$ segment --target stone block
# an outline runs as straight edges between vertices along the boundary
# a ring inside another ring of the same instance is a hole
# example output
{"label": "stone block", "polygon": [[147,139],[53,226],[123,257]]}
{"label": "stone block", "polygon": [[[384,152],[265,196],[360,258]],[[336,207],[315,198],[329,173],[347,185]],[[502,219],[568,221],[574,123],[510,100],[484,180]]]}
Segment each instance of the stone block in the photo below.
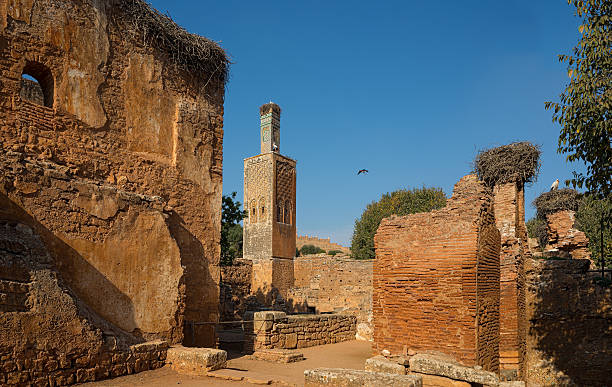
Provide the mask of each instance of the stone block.
{"label": "stone block", "polygon": [[322,368],[304,371],[305,379],[305,387],[321,387],[325,386],[346,387],[422,387],[422,377],[415,375],[401,375],[359,370]]}
{"label": "stone block", "polygon": [[388,359],[383,356],[378,355],[373,357],[366,360],[365,365],[365,370],[368,371],[389,373],[393,374],[406,375],[406,367]]}
{"label": "stone block", "polygon": [[292,349],[297,348],[298,340],[298,336],[296,333],[286,334],[285,346],[283,346],[287,349]]}
{"label": "stone block", "polygon": [[416,375],[421,376],[423,383],[423,387],[470,387],[472,386],[469,382],[455,380],[448,378],[440,376],[424,374],[414,373],[412,374]]}
{"label": "stone block", "polygon": [[293,350],[279,349],[268,349],[254,352],[252,356],[257,359],[261,360],[274,362],[281,363],[290,363],[304,360],[303,353],[298,351]]}
{"label": "stone block", "polygon": [[225,368],[227,359],[227,355],[226,351],[209,348],[187,348],[180,346],[168,348],[166,363],[171,365],[172,369],[180,373],[193,374],[204,374],[209,371]]}
{"label": "stone block", "polygon": [[455,362],[434,355],[422,354],[417,354],[410,359],[410,371],[413,372],[426,374],[446,377],[451,379],[487,385],[499,385],[499,378],[494,373],[465,366]]}

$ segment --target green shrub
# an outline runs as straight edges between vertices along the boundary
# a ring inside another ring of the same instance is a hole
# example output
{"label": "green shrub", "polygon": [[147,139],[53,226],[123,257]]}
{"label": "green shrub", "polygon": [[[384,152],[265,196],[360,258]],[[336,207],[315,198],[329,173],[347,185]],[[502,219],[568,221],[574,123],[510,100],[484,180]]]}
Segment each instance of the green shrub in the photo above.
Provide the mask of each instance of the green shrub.
{"label": "green shrub", "polygon": [[[589,195],[585,195],[580,202],[576,214],[576,228],[584,232],[589,239],[589,243],[588,247],[592,254],[592,259],[599,266],[601,262],[602,229],[603,231],[603,246],[606,266],[612,265],[612,197],[601,200]],[[603,230],[602,227],[602,219],[603,221]]]}
{"label": "green shrub", "polygon": [[300,255],[305,256],[303,255],[307,255],[325,253],[325,250],[324,250],[319,247],[309,244],[302,246],[300,250]]}
{"label": "green shrub", "polygon": [[338,255],[336,254],[340,254],[343,252],[340,250],[331,250],[327,252],[328,255],[333,256]]}
{"label": "green shrub", "polygon": [[425,187],[418,189],[406,190],[404,189],[389,193],[384,194],[379,201],[370,203],[363,212],[360,218],[356,220],[352,240],[351,250],[353,258],[358,259],[371,259],[375,257],[374,244],[374,236],[383,218],[393,215],[406,215],[421,212],[426,212],[443,207],[446,203],[446,197],[441,188],[430,188]]}
{"label": "green shrub", "polygon": [[536,217],[529,220],[526,224],[528,235],[531,238],[536,238],[538,241],[540,247],[543,248],[545,247],[548,241],[547,230],[547,226],[546,221]]}

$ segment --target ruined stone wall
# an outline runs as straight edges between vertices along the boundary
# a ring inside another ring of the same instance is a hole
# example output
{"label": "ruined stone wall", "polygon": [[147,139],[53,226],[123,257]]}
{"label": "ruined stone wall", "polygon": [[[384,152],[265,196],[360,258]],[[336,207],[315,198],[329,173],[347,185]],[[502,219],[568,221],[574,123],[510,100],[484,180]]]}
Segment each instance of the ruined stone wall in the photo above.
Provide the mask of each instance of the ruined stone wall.
{"label": "ruined stone wall", "polygon": [[[53,264],[53,260],[42,239],[32,228],[20,222],[0,220],[0,272],[3,278],[0,282],[0,385],[63,385],[91,381],[153,369],[163,366],[168,346],[166,342],[136,344],[136,338],[109,324],[74,296],[72,291],[66,287]],[[8,203],[0,195],[0,216]]]}
{"label": "ruined stone wall", "polygon": [[577,260],[551,260],[527,259],[526,266],[528,335],[527,340],[527,381],[529,385],[560,386],[572,385],[583,386],[609,386],[612,380],[609,369],[612,362],[612,333],[610,329],[612,318],[612,289],[597,282],[588,272],[590,261],[585,259]]}
{"label": "ruined stone wall", "polygon": [[222,321],[227,321],[242,320],[245,312],[249,306],[253,306],[254,300],[251,300],[251,291],[252,261],[244,259],[235,260],[234,266],[222,266],[221,270],[220,297],[220,312]]}
{"label": "ruined stone wall", "polygon": [[356,315],[358,324],[371,325],[372,311],[372,273],[373,261],[355,260],[345,256],[331,256],[321,254],[298,257],[294,260],[294,271],[295,279],[294,286],[287,297],[296,305],[305,309],[299,311],[306,311],[314,309],[316,313],[341,313]]}
{"label": "ruined stone wall", "polygon": [[583,259],[591,259],[591,253],[588,247],[589,240],[584,233],[575,228],[575,211],[566,210],[557,212],[546,216],[547,226],[547,233],[548,241],[547,245],[544,249],[547,255],[552,256],[552,255],[566,258]]}
{"label": "ruined stone wall", "polygon": [[356,331],[356,317],[345,315],[287,315],[282,312],[257,312],[252,315],[254,321],[251,333],[247,343],[250,350],[256,351],[266,349],[289,349],[302,348],[354,340]]}
{"label": "ruined stone wall", "polygon": [[[224,83],[208,74],[187,72],[176,65],[170,55],[155,48],[142,46],[142,41],[125,32],[120,21],[125,19],[115,1],[15,0],[0,3],[0,195],[6,203],[1,219],[16,220],[29,226],[40,235],[61,278],[74,294],[104,319],[140,340],[162,338],[177,343],[184,339],[184,321],[214,321],[218,320],[219,280],[219,261]],[[43,84],[46,107],[25,101],[20,96],[22,74],[26,69],[39,75]],[[214,346],[213,327],[201,325],[186,345]],[[31,331],[30,339],[34,342],[44,337]]]}
{"label": "ruined stone wall", "polygon": [[341,245],[336,243],[332,243],[329,238],[322,238],[307,236],[301,236],[297,235],[296,246],[299,250],[305,245],[313,245],[322,249],[328,252],[333,250],[337,250],[342,252],[346,254],[350,254],[350,248]]}
{"label": "ruined stone wall", "polygon": [[496,372],[499,368],[499,262],[500,236],[495,224],[492,195],[473,175],[465,177],[456,184],[453,196],[442,210],[404,216],[394,216],[383,220],[375,237],[376,257],[373,269],[374,352],[387,350],[394,354],[401,354],[409,350],[436,350],[455,357],[466,365],[481,365],[484,369]]}
{"label": "ruined stone wall", "polygon": [[524,261],[529,254],[524,216],[524,185],[512,182],[494,186],[494,206],[496,223],[501,235],[500,270],[501,270],[500,299],[500,366],[503,372],[508,373],[507,377],[516,380],[520,376],[524,378],[525,338],[525,294]]}

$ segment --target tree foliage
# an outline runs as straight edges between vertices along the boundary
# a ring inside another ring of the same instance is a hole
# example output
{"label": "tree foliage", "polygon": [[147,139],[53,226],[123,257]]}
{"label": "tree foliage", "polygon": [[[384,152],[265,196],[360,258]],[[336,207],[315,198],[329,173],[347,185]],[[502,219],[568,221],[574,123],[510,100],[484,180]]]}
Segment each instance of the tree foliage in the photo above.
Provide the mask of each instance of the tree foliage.
{"label": "tree foliage", "polygon": [[548,242],[547,227],[546,221],[538,217],[535,217],[526,222],[527,231],[530,238],[536,238],[540,247],[544,248]]}
{"label": "tree foliage", "polygon": [[241,209],[242,205],[239,201],[235,200],[236,196],[236,191],[229,195],[223,195],[222,200],[222,212],[221,235],[221,265],[232,265],[235,258],[242,256],[243,234],[243,230],[240,223],[247,214]]}
{"label": "tree foliage", "polygon": [[589,248],[592,254],[592,259],[598,264],[600,264],[601,255],[602,227],[602,218],[603,220],[603,242],[605,259],[606,265],[612,265],[612,225],[609,221],[612,211],[612,196],[605,199],[598,199],[592,195],[585,195],[581,201],[576,216],[576,227],[580,230],[584,232],[589,239]]}
{"label": "tree foliage", "polygon": [[568,64],[568,73],[570,80],[558,103],[546,102],[545,107],[554,111],[552,120],[562,125],[557,149],[561,153],[567,153],[567,161],[583,160],[587,167],[586,174],[574,172],[571,180],[565,182],[576,187],[585,187],[588,191],[601,197],[607,197],[611,194],[612,157],[610,111],[612,102],[612,2],[608,0],[568,0],[576,9],[577,16],[581,18],[582,24],[579,28],[581,39],[573,50],[573,55],[560,55],[559,60]]}
{"label": "tree foliage", "polygon": [[383,218],[393,215],[406,215],[421,212],[426,212],[443,207],[446,203],[446,197],[441,188],[428,188],[424,187],[420,189],[405,190],[404,189],[382,195],[381,199],[377,202],[373,202],[368,205],[360,217],[355,223],[351,247],[353,259],[370,259],[375,257],[374,244],[374,236]]}
{"label": "tree foliage", "polygon": [[300,250],[300,254],[301,256],[315,254],[325,253],[325,250],[324,250],[319,247],[315,246],[311,244],[305,244]]}

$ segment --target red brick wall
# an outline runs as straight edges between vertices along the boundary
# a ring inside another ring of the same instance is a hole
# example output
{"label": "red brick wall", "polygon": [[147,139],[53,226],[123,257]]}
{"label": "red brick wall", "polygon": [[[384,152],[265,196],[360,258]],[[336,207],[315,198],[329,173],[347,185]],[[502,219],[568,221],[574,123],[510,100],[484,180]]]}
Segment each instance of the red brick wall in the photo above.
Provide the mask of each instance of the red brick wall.
{"label": "red brick wall", "polygon": [[500,366],[502,370],[513,370],[517,372],[524,366],[525,346],[525,335],[524,262],[525,256],[528,252],[526,229],[524,222],[524,192],[522,184],[512,183],[507,183],[495,186],[494,190],[495,210],[496,223],[501,235],[500,269],[501,273],[500,316]]}
{"label": "red brick wall", "polygon": [[383,219],[375,237],[376,256],[373,271],[374,352],[380,352],[385,349],[397,354],[409,349],[420,350],[436,350],[452,355],[467,365],[479,365],[488,370],[495,371],[499,369],[498,353],[499,331],[499,257],[500,239],[493,215],[493,204],[490,192],[472,176],[466,176],[456,184],[454,194],[443,209],[426,213]]}

